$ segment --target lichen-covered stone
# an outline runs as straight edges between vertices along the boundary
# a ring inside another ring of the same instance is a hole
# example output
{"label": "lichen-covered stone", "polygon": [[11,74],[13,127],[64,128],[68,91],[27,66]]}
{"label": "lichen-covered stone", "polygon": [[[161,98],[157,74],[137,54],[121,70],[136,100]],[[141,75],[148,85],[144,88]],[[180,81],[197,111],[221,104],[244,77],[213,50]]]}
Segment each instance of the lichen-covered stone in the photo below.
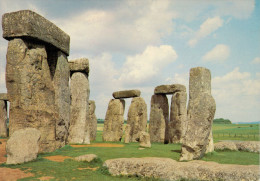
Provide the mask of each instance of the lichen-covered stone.
{"label": "lichen-covered stone", "polygon": [[0,137],[5,137],[9,136],[7,134],[7,101],[3,100],[0,100]]}
{"label": "lichen-covered stone", "polygon": [[77,72],[72,75],[70,85],[71,99],[71,103],[70,124],[68,142],[71,143],[77,143],[81,144],[84,143],[89,144],[90,137],[90,133],[89,126],[87,122],[89,119],[89,95],[90,91],[89,86],[89,81],[87,75],[81,72]]}
{"label": "lichen-covered stone", "polygon": [[188,160],[199,159],[203,157],[207,149],[209,142],[209,138],[212,128],[212,124],[214,117],[216,109],[216,104],[214,99],[211,94],[211,75],[209,70],[205,68],[200,67],[190,69],[189,93],[189,99],[187,120],[188,122],[187,130],[184,138],[182,142],[182,149],[181,156],[180,160]]}
{"label": "lichen-covered stone", "polygon": [[125,98],[140,97],[141,93],[140,90],[125,90],[123,91],[119,91],[115,92],[112,94],[115,99]]}
{"label": "lichen-covered stone", "polygon": [[111,99],[108,105],[108,107],[105,118],[103,132],[103,136],[102,134],[103,141],[121,141],[123,134],[124,115],[125,106],[125,102],[124,100],[116,99]]}
{"label": "lichen-covered stone", "polygon": [[142,131],[140,134],[140,147],[149,148],[151,147],[150,136],[147,132]]}
{"label": "lichen-covered stone", "polygon": [[214,147],[216,151],[221,150],[222,151],[223,150],[227,150],[238,151],[238,150],[235,143],[233,142],[217,142],[219,143],[215,143],[214,146]]}
{"label": "lichen-covered stone", "polygon": [[143,98],[141,97],[136,97],[132,99],[131,104],[128,111],[128,115],[127,124],[129,124],[131,128],[130,133],[130,142],[136,142],[140,140],[140,135],[142,131],[146,131],[147,121],[147,106]]}
{"label": "lichen-covered stone", "polygon": [[87,74],[88,76],[89,72],[89,60],[86,58],[79,58],[81,59],[70,60],[69,63],[70,70],[72,73],[75,72],[82,72]]}
{"label": "lichen-covered stone", "polygon": [[95,114],[96,104],[95,106],[95,101],[91,100],[89,100],[89,122],[88,120],[90,135],[90,141],[92,141],[96,140],[97,122],[97,118]]}
{"label": "lichen-covered stone", "polygon": [[187,97],[187,93],[183,91],[179,92],[177,92],[173,94],[171,101],[170,117],[169,128],[169,142],[174,143],[181,143],[186,133],[187,125],[187,111],[186,107]]}
{"label": "lichen-covered stone", "polygon": [[39,141],[41,136],[41,132],[38,130],[34,128],[25,128],[27,129],[22,129],[15,131],[7,142],[6,147],[7,156],[7,160],[6,164],[18,164],[31,161],[37,158],[37,156],[39,149]]}
{"label": "lichen-covered stone", "polygon": [[167,130],[169,115],[169,109],[168,100],[166,96],[167,95],[153,95],[151,99],[151,107],[150,114],[149,127],[149,131],[151,142],[159,142],[164,143],[167,139],[168,128]]}
{"label": "lichen-covered stone", "polygon": [[45,42],[54,46],[62,51],[67,55],[69,55],[70,43],[70,37],[58,27],[57,26],[38,14],[32,11],[28,10],[22,10],[20,11],[3,14],[2,21],[3,36],[5,39],[10,40],[16,38],[21,38],[38,40]]}
{"label": "lichen-covered stone", "polygon": [[154,90],[154,94],[174,94],[176,92],[186,92],[186,87],[184,85],[178,84],[173,84],[171,85],[163,85],[157,86]]}

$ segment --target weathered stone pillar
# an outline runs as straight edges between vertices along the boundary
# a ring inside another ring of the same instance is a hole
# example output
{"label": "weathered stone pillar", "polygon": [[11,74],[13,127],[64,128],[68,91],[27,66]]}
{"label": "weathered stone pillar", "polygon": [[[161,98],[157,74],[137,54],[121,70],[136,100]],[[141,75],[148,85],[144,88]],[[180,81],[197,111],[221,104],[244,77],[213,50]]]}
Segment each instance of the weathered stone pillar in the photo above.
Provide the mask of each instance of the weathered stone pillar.
{"label": "weathered stone pillar", "polygon": [[5,93],[0,93],[0,137],[8,137],[7,128],[7,118],[8,120],[7,113],[7,100],[8,102],[7,94]]}
{"label": "weathered stone pillar", "polygon": [[175,93],[174,93],[171,100],[170,120],[169,125],[169,142],[172,143],[181,143],[183,138],[185,135],[187,127],[187,108],[186,110],[187,95],[186,91],[180,91]]}
{"label": "weathered stone pillar", "polygon": [[40,145],[39,152],[50,152],[64,145],[67,137],[69,120],[68,121],[69,105],[68,80],[69,72],[67,58],[69,54],[69,47],[70,37],[56,26],[52,23],[36,13],[29,10],[23,10],[16,12],[8,13],[4,14],[2,19],[3,31],[3,37],[9,41],[7,53],[6,76],[6,83],[10,105],[9,127],[10,135],[16,130],[30,127],[38,129],[41,133]]}
{"label": "weathered stone pillar", "polygon": [[125,101],[120,99],[111,99],[108,105],[108,110],[107,108],[106,116],[104,121],[103,136],[102,134],[103,141],[121,141],[123,134],[124,115],[125,105]]}
{"label": "weathered stone pillar", "polygon": [[97,123],[97,118],[95,114],[96,104],[95,106],[95,101],[91,100],[89,102],[89,120],[88,125],[89,123],[90,137],[90,141],[92,141],[96,140]]}
{"label": "weathered stone pillar", "polygon": [[159,142],[164,143],[167,135],[166,128],[167,127],[166,124],[168,123],[169,111],[168,100],[165,94],[161,94],[157,95],[153,95],[151,99],[150,119],[149,122],[149,130],[150,138],[151,142]]}
{"label": "weathered stone pillar", "polygon": [[89,144],[90,142],[90,131],[88,121],[90,121],[89,112],[89,95],[90,93],[88,76],[89,70],[89,63],[88,59],[84,58],[80,59],[69,61],[69,63],[71,74],[70,91],[71,89],[71,105],[70,124],[68,142],[71,143],[76,143],[83,144],[81,143]]}
{"label": "weathered stone pillar", "polygon": [[215,101],[211,94],[211,75],[209,70],[205,68],[200,67],[190,69],[189,92],[188,117],[188,125],[187,129],[186,134],[183,141],[182,148],[181,156],[180,160],[188,160],[199,159],[204,156],[210,139],[209,138],[211,132],[213,119],[215,114],[216,106]]}
{"label": "weathered stone pillar", "polygon": [[128,115],[127,124],[129,124],[131,128],[130,133],[130,142],[136,142],[140,140],[140,135],[142,131],[144,132],[146,131],[147,121],[147,106],[143,98],[141,97],[134,97],[131,102],[131,104],[128,111]]}

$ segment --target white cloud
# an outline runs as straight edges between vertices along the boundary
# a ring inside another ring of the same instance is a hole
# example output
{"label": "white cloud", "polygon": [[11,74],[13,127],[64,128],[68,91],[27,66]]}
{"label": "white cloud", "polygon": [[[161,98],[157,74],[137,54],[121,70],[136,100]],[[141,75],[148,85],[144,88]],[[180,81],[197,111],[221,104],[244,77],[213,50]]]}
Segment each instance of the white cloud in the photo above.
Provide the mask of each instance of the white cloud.
{"label": "white cloud", "polygon": [[211,50],[205,54],[202,58],[203,61],[209,62],[211,61],[216,62],[220,62],[225,60],[229,57],[230,53],[230,49],[227,45],[221,44],[216,45],[212,50]]}
{"label": "white cloud", "polygon": [[122,73],[119,79],[119,80],[124,82],[124,83],[128,82],[130,84],[141,84],[152,79],[153,78],[158,75],[163,68],[173,62],[177,59],[177,54],[173,48],[174,47],[172,47],[168,45],[162,45],[158,47],[153,46],[149,46],[145,49],[143,53],[135,55],[136,56],[128,56],[126,61],[122,70]]}
{"label": "white cloud", "polygon": [[251,63],[254,64],[260,64],[260,57],[257,57],[253,59]]}
{"label": "white cloud", "polygon": [[223,21],[220,17],[216,16],[218,17],[210,18],[209,18],[201,24],[200,29],[196,32],[194,37],[193,38],[189,40],[188,44],[192,47],[196,45],[200,39],[201,39],[209,35],[213,32],[214,32],[223,25]]}

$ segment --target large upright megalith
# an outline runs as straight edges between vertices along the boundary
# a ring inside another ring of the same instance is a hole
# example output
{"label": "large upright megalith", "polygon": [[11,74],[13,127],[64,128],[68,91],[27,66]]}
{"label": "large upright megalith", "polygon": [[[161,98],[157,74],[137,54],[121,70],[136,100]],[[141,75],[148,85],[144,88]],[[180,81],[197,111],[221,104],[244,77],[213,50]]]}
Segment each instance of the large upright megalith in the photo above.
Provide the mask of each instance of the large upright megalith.
{"label": "large upright megalith", "polygon": [[89,63],[88,59],[82,58],[83,59],[78,59],[70,61],[69,62],[70,69],[71,73],[71,80],[70,84],[71,96],[71,103],[70,124],[68,142],[71,143],[76,143],[80,144],[84,143],[88,144],[90,140],[90,131],[89,126],[87,122],[89,121],[89,95],[90,93],[88,75],[89,67]]}
{"label": "large upright megalith", "polygon": [[211,94],[211,75],[209,70],[205,68],[201,67],[197,67],[190,70],[189,91],[188,116],[187,114],[188,123],[187,130],[183,141],[182,148],[181,156],[180,160],[190,160],[202,158],[205,153],[209,143],[209,137],[211,132],[212,124],[216,108],[215,101]]}
{"label": "large upright megalith", "polygon": [[6,137],[8,136],[7,129],[7,118],[8,120],[7,113],[7,99],[8,101],[7,94],[5,93],[0,93],[0,137]]}
{"label": "large upright megalith", "polygon": [[20,11],[4,14],[2,19],[3,37],[9,41],[7,53],[6,74],[6,83],[9,102],[10,100],[10,125],[9,123],[10,136],[16,130],[30,127],[38,129],[41,133],[40,145],[39,152],[49,152],[65,145],[68,134],[69,116],[69,105],[70,103],[68,81],[69,83],[69,71],[67,57],[69,54],[69,47],[70,37],[55,25],[36,13],[29,10]]}
{"label": "large upright megalith", "polygon": [[123,134],[124,115],[125,105],[125,101],[120,99],[111,99],[109,103],[104,122],[103,135],[102,134],[103,141],[121,141]]}
{"label": "large upright megalith", "polygon": [[147,121],[147,106],[143,98],[141,97],[134,97],[131,102],[128,112],[127,124],[131,125],[130,126],[130,142],[136,142],[140,140],[140,138],[141,132],[145,132],[146,131]]}

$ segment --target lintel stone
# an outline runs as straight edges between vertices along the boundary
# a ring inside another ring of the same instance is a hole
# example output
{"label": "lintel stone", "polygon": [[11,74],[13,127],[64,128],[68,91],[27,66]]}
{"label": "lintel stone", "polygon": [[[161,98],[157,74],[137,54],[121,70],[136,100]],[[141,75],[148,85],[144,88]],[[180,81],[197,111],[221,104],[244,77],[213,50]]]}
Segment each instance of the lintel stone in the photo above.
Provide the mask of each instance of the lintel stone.
{"label": "lintel stone", "polygon": [[182,92],[180,91],[186,92],[186,87],[184,85],[178,84],[173,84],[171,85],[162,85],[155,87],[154,92],[154,94],[174,94],[176,92]]}
{"label": "lintel stone", "polygon": [[30,39],[39,40],[50,44],[54,46],[62,51],[67,55],[69,55],[70,43],[70,37],[58,27],[54,24],[40,15],[32,11],[28,10],[20,10],[22,11],[18,11],[4,14],[2,18],[3,38],[10,40],[16,38],[26,38]]}
{"label": "lintel stone", "polygon": [[89,72],[89,60],[86,58],[82,58],[78,59],[70,60],[69,63],[70,71],[73,72],[82,72],[88,74]]}
{"label": "lintel stone", "polygon": [[8,101],[7,93],[0,93],[0,100]]}
{"label": "lintel stone", "polygon": [[139,90],[126,90],[122,91],[119,91],[115,92],[112,94],[115,99],[125,98],[140,97],[141,93],[141,91]]}

